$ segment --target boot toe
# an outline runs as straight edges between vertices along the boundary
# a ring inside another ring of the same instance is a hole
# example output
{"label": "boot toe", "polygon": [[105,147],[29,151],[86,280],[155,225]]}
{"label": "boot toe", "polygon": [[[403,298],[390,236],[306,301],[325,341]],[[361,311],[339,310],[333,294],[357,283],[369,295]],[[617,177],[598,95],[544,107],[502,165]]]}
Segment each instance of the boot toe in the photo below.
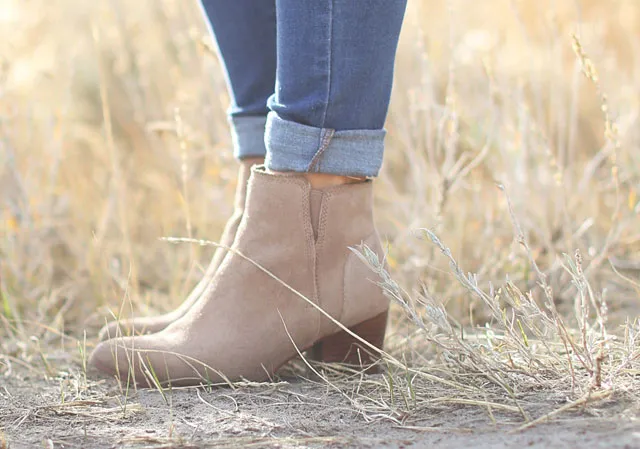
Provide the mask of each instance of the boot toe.
{"label": "boot toe", "polygon": [[118,378],[124,382],[130,382],[144,388],[152,388],[171,381],[173,376],[179,377],[183,367],[173,354],[169,343],[163,339],[161,334],[115,338],[99,343],[90,356],[89,363],[90,367],[105,375]]}
{"label": "boot toe", "polygon": [[116,375],[125,380],[129,372],[129,357],[127,353],[127,340],[131,340],[131,337],[116,338],[99,343],[92,353],[89,359],[89,366],[104,374],[111,376]]}

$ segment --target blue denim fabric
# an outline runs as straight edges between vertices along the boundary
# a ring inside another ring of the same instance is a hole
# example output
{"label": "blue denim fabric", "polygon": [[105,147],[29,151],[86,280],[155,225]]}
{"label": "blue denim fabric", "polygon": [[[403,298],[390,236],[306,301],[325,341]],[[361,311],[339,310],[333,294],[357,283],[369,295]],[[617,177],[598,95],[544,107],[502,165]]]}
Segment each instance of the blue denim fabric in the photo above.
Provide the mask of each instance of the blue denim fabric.
{"label": "blue denim fabric", "polygon": [[267,168],[280,171],[317,172],[359,176],[377,176],[382,162],[385,132],[383,128],[390,98],[396,49],[407,0],[203,0],[204,9],[209,17],[225,67],[233,101],[230,113],[237,156],[259,155],[256,142],[260,129],[258,118],[270,110],[264,137],[267,153]]}
{"label": "blue denim fabric", "polygon": [[234,146],[234,155],[240,159],[251,157],[264,157],[266,153],[264,142],[264,130],[268,111],[267,101],[274,91],[276,72],[276,17],[275,0],[202,0],[201,5],[206,16],[225,70],[225,75],[232,102],[228,111]]}

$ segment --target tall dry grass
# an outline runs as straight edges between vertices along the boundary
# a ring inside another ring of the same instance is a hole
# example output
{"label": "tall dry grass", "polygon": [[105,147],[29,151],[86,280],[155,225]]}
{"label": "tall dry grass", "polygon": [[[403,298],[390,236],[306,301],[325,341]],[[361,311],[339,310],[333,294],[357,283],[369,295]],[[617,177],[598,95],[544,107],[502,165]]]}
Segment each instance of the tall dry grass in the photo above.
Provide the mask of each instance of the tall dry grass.
{"label": "tall dry grass", "polygon": [[[636,316],[638,312],[640,259],[640,160],[638,124],[640,89],[640,6],[632,1],[565,0],[417,1],[410,2],[398,57],[396,83],[389,117],[386,162],[377,186],[377,221],[388,246],[393,281],[386,287],[403,301],[395,309],[389,351],[412,366],[427,366],[430,360],[455,362],[451,372],[483,375],[514,398],[518,376],[546,376],[548,388],[566,381],[578,398],[611,378],[595,380],[597,362],[611,368],[606,375],[637,370]],[[70,352],[86,328],[88,344],[109,310],[118,311],[123,300],[134,314],[158,313],[176,305],[197,281],[212,252],[208,247],[169,244],[159,238],[175,236],[215,240],[230,210],[235,170],[225,116],[227,96],[220,69],[194,2],[105,0],[100,2],[4,0],[0,5],[0,305],[0,372],[12,364],[28,364],[49,371],[48,351]],[[528,340],[542,342],[550,338],[549,346],[533,352]],[[478,328],[493,334],[482,340]],[[464,340],[464,329],[477,337]]]}

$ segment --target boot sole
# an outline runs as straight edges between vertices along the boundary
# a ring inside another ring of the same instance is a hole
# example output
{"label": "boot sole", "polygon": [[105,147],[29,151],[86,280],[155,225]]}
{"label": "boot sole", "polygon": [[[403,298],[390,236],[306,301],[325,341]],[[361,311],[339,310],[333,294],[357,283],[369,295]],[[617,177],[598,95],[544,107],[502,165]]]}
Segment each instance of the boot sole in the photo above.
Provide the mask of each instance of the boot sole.
{"label": "boot sole", "polygon": [[[326,363],[340,363],[355,366],[359,368],[364,368],[367,373],[378,373],[381,367],[375,363],[380,359],[380,354],[374,351],[345,331],[341,331],[324,338],[315,343],[309,351],[309,359]],[[376,316],[353,326],[349,330],[377,348],[382,349],[387,325],[388,310]]]}

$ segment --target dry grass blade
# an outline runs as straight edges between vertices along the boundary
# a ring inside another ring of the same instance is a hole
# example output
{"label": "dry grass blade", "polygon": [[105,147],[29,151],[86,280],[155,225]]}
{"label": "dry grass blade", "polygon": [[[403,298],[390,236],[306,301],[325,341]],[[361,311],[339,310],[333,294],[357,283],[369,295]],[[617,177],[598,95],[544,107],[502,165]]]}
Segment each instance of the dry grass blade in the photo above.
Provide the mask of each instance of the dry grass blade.
{"label": "dry grass blade", "polygon": [[546,421],[548,421],[557,416],[567,411],[586,405],[591,402],[599,401],[607,398],[614,392],[611,390],[601,390],[603,391],[589,392],[584,396],[561,407],[551,412],[525,424],[517,428],[514,432],[520,432]]}

